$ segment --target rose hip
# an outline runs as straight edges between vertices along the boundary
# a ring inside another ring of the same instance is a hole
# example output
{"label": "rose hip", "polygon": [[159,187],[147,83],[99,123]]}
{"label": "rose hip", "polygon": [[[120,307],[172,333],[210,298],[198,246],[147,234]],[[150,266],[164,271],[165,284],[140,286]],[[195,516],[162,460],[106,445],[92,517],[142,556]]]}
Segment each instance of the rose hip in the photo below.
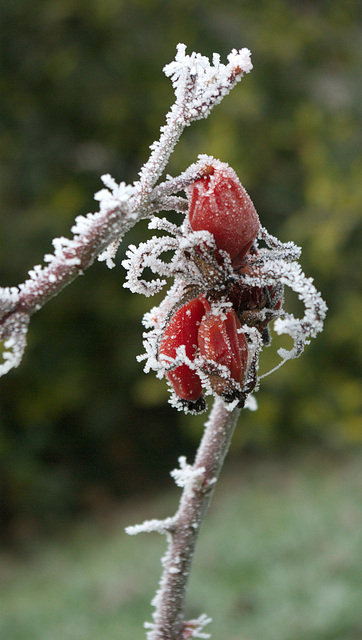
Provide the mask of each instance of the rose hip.
{"label": "rose hip", "polygon": [[210,165],[208,175],[193,183],[188,192],[189,200],[189,206],[188,215],[191,227],[195,231],[205,230],[210,232],[214,237],[217,248],[228,252],[235,267],[239,265],[251,246],[260,228],[259,217],[249,196],[241,184],[234,170],[225,163],[216,161]]}
{"label": "rose hip", "polygon": [[[200,323],[205,311],[204,305],[200,298],[195,298],[190,301],[179,308],[171,318],[166,327],[159,346],[159,352],[160,360],[167,361],[161,356],[166,356],[170,358],[176,358],[177,354],[177,348],[184,345],[187,358],[193,361],[195,357],[197,348],[197,339]],[[188,408],[196,411],[200,411],[204,409],[205,405],[202,395],[202,387],[199,375],[185,363],[183,363],[168,371],[166,375],[174,389],[175,393]]]}
{"label": "rose hip", "polygon": [[[198,333],[198,345],[200,354],[205,361],[205,371],[208,375],[212,389],[219,395],[223,396],[226,401],[232,401],[239,396],[240,389],[237,385],[242,385],[245,375],[247,365],[248,351],[245,337],[241,330],[241,326],[234,309],[229,309],[221,314],[215,314],[209,310],[201,321]],[[225,374],[221,369],[220,365],[226,368]]]}

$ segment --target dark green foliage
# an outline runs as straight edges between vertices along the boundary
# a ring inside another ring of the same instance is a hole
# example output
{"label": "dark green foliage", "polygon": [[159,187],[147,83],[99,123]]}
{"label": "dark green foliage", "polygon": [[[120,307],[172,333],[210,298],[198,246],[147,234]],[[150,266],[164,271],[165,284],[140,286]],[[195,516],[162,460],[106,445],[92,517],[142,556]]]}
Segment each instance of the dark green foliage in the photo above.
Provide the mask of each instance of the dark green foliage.
{"label": "dark green foliage", "polygon": [[[109,171],[117,180],[133,181],[148,154],[148,146],[157,136],[174,94],[160,69],[173,58],[178,41],[209,56],[216,50],[224,57],[234,47],[250,47],[255,68],[205,122],[196,123],[187,131],[170,163],[169,172],[181,172],[201,153],[209,153],[232,165],[253,199],[263,223],[273,233],[303,246],[302,265],[325,296],[330,309],[325,330],[301,357],[262,382],[257,414],[244,414],[234,446],[286,446],[299,441],[318,441],[330,446],[349,446],[361,440],[358,409],[360,390],[357,377],[361,349],[357,251],[361,200],[361,179],[357,153],[360,118],[358,91],[359,30],[357,2],[243,1],[207,2],[84,0],[1,0],[1,102],[0,111],[1,285],[14,285],[25,279],[27,270],[49,253],[53,236],[68,235],[74,216],[97,209],[91,196],[102,186],[98,176]],[[121,266],[111,271],[99,263],[33,318],[29,334],[29,346],[22,365],[1,381],[0,441],[3,511],[10,528],[26,515],[37,521],[91,506],[95,508],[114,495],[148,486],[150,482],[165,476],[189,442],[198,440],[200,419],[182,417],[168,406],[165,383],[144,375],[134,356],[142,351],[141,316],[154,302],[139,298],[122,289],[124,275]],[[119,251],[119,263],[128,244],[145,238],[146,226],[141,224],[130,233]],[[276,363],[274,347],[264,355],[265,367]]]}

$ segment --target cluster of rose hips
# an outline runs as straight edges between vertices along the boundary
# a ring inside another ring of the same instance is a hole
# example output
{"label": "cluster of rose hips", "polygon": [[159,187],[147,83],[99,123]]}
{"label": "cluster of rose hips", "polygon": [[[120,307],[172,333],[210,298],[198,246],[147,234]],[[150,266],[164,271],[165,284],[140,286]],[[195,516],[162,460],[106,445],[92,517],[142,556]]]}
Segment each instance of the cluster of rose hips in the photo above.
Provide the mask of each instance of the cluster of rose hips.
{"label": "cluster of rose hips", "polygon": [[[256,375],[251,375],[252,361],[248,346],[248,334],[242,326],[255,327],[264,343],[268,342],[268,323],[277,315],[282,303],[283,286],[250,286],[244,276],[250,272],[257,256],[255,240],[260,228],[258,215],[252,202],[233,170],[226,164],[217,161],[209,166],[207,175],[193,183],[188,192],[189,201],[188,220],[192,231],[206,231],[212,234],[214,241],[213,254],[209,260],[205,257],[205,248],[200,245],[192,257],[205,273],[205,290],[201,291],[190,287],[191,295],[186,293],[184,302],[175,306],[168,318],[158,345],[158,360],[166,364],[166,375],[177,397],[179,405],[192,412],[204,411],[203,388],[207,387],[226,402],[237,401],[240,407],[256,383]],[[220,274],[227,273],[222,267],[226,258],[231,268],[231,277],[215,279],[215,266],[220,265]],[[184,362],[177,358],[181,347],[183,347]],[[212,278],[207,277],[211,268]]]}

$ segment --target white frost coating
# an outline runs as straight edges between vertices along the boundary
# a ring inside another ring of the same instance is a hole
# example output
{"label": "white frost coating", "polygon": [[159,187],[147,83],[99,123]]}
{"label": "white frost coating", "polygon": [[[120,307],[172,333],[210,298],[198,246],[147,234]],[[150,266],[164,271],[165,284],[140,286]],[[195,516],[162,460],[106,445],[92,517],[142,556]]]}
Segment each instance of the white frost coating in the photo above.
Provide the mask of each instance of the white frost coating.
{"label": "white frost coating", "polygon": [[[109,173],[100,177],[107,188],[101,190],[95,194],[94,198],[100,202],[100,213],[108,213],[120,209],[123,211],[126,218],[131,218],[135,216],[132,210],[132,198],[136,192],[135,187],[122,182],[118,184]],[[120,241],[121,240],[115,240],[102,252],[98,256],[98,261],[105,261],[108,268],[112,269],[116,266],[114,260]]]}
{"label": "white frost coating", "polygon": [[19,336],[10,338],[4,342],[4,346],[5,350],[2,355],[4,362],[0,364],[0,375],[4,375],[10,370],[17,367],[20,363],[23,355],[26,344],[25,336],[25,332],[23,336],[24,340],[22,345]]}
{"label": "white frost coating", "polygon": [[[126,253],[127,259],[122,261],[122,266],[127,270],[126,280],[123,286],[135,293],[151,296],[159,292],[168,281],[164,279],[154,279],[146,281],[140,277],[147,267],[153,273],[170,278],[182,273],[184,281],[184,286],[189,283],[202,285],[205,277],[193,260],[184,258],[187,252],[192,256],[196,247],[203,246],[206,256],[215,249],[215,243],[212,235],[207,231],[192,231],[186,219],[180,227],[171,223],[167,219],[154,217],[149,224],[149,229],[165,230],[175,237],[164,236],[160,237],[155,236],[138,246],[130,245]],[[165,251],[174,251],[173,259],[167,263],[163,262],[160,257]],[[219,273],[221,268],[216,267]]]}
{"label": "white frost coating", "polygon": [[302,250],[301,248],[297,246],[294,242],[290,241],[284,243],[272,235],[262,226],[259,231],[258,237],[263,240],[264,240],[268,247],[273,250],[273,256],[275,260],[278,256],[279,257],[288,262],[299,260]]}
{"label": "white frost coating", "polygon": [[169,569],[169,573],[173,574],[177,574],[180,573],[181,570],[179,568],[172,566]]}
{"label": "white frost coating", "polygon": [[119,246],[119,241],[115,241],[109,245],[103,252],[99,254],[98,259],[100,261],[105,261],[108,268],[113,269],[116,265],[114,260]]}
{"label": "white frost coating", "polygon": [[[202,632],[203,628],[208,624],[212,622],[212,618],[208,617],[206,614],[202,614],[198,619],[188,621],[184,623],[184,628],[186,631],[187,635],[184,635],[184,638],[192,639],[193,638],[197,638],[201,640],[208,640],[211,638],[211,634],[205,633]],[[144,628],[151,630],[146,633],[147,640],[155,640],[155,636],[154,634],[156,626],[154,623],[146,622],[144,624]]]}
{"label": "white frost coating", "polygon": [[252,67],[250,50],[244,48],[239,51],[234,49],[228,56],[228,65],[220,64],[220,57],[217,53],[213,55],[213,65],[208,58],[198,53],[186,54],[186,48],[185,44],[178,44],[177,49],[177,54],[174,61],[164,67],[164,74],[171,78],[177,98],[181,98],[188,89],[191,97],[188,102],[186,119],[190,122],[197,119],[207,117],[212,107],[220,102],[224,96],[228,94],[234,83],[241,79],[242,75],[251,71]]}
{"label": "white frost coating", "polygon": [[180,468],[172,470],[170,474],[173,478],[177,486],[182,488],[186,487],[191,489],[194,487],[201,486],[204,478],[205,468],[203,467],[195,468],[191,465],[187,464],[186,457],[180,456],[178,460]]}
{"label": "white frost coating", "polygon": [[257,401],[254,395],[250,394],[246,399],[245,403],[244,408],[248,409],[251,411],[255,411],[259,408],[258,407]]}
{"label": "white frost coating", "polygon": [[203,633],[204,627],[212,622],[212,618],[211,618],[205,614],[201,614],[198,618],[194,620],[190,620],[185,623],[185,625],[189,634],[188,637],[191,638],[196,638],[204,640],[207,640],[211,638],[211,634]]}
{"label": "white frost coating", "polygon": [[274,323],[274,328],[277,334],[288,334],[293,339],[294,345],[290,351],[282,348],[278,350],[278,355],[283,359],[276,367],[261,377],[269,375],[282,366],[286,361],[300,356],[304,349],[304,345],[309,344],[309,338],[314,337],[323,330],[323,323],[327,310],[327,306],[321,295],[314,286],[312,278],[307,278],[302,271],[298,263],[287,263],[281,259],[278,261],[265,263],[263,270],[268,276],[272,275],[275,280],[278,280],[289,287],[298,294],[298,298],[303,302],[305,309],[305,313],[302,319],[296,318],[291,314],[284,314],[284,317],[277,318]]}
{"label": "white frost coating", "polygon": [[192,121],[207,117],[213,107],[222,100],[242,77],[244,73],[248,73],[251,69],[250,53],[246,48],[239,51],[233,50],[229,56],[227,65],[220,64],[220,59],[217,54],[213,56],[213,65],[206,57],[194,52],[187,56],[185,44],[178,44],[177,53],[174,61],[164,67],[164,74],[172,79],[176,100],[166,117],[166,125],[162,127],[160,139],[151,145],[151,156],[140,172],[139,191],[139,201],[142,207],[146,202],[151,190],[167,165],[168,159],[183,131]]}
{"label": "white frost coating", "polygon": [[5,323],[5,327],[10,335],[10,336],[3,344],[4,350],[1,354],[3,361],[0,365],[0,376],[4,375],[13,368],[16,368],[21,362],[26,345],[26,341],[29,319],[27,315],[20,313],[14,313]]}
{"label": "white frost coating", "polygon": [[97,192],[94,197],[100,204],[100,212],[102,213],[112,211],[120,207],[124,209],[131,199],[135,194],[135,187],[122,182],[119,185],[108,173],[100,177],[106,188]]}
{"label": "white frost coating", "polygon": [[129,526],[125,528],[125,532],[129,535],[136,535],[140,533],[148,533],[155,532],[161,534],[168,534],[174,525],[174,518],[170,517],[163,520],[153,519],[144,521],[143,523]]}
{"label": "white frost coating", "polygon": [[0,304],[1,312],[5,315],[16,305],[19,300],[20,294],[20,289],[17,287],[7,287],[1,288],[0,286]]}
{"label": "white frost coating", "polygon": [[[82,252],[89,242],[93,241],[97,224],[104,224],[105,218],[100,212],[96,214],[89,214],[85,217],[78,216],[72,229],[74,235],[72,239],[61,237],[53,239],[54,254],[45,254],[44,261],[48,266],[36,265],[29,272],[29,278],[17,287],[7,288],[0,288],[0,339],[4,340],[3,362],[0,366],[0,375],[6,374],[10,369],[19,365],[26,345],[26,330],[31,314],[39,310],[48,299],[54,295],[69,281],[74,277],[82,273]],[[22,318],[19,329],[19,317]],[[17,306],[21,311],[17,312]]]}
{"label": "white frost coating", "polygon": [[[191,640],[192,638],[196,638],[200,640],[208,640],[211,638],[211,634],[206,633],[202,632],[206,625],[210,624],[212,622],[212,618],[211,618],[205,614],[201,614],[198,619],[189,620],[183,623],[183,633],[182,637]],[[154,634],[156,629],[156,623],[144,622],[144,628],[149,630],[146,634],[148,640],[157,640]]]}
{"label": "white frost coating", "polygon": [[149,268],[154,273],[170,277],[175,274],[177,267],[173,263],[167,264],[157,257],[166,251],[172,250],[176,250],[178,246],[176,239],[165,237],[159,238],[155,236],[148,241],[137,246],[130,245],[126,253],[127,259],[122,262],[122,266],[127,270],[126,281],[123,286],[130,289],[133,293],[141,293],[147,296],[153,295],[162,289],[165,285],[167,281],[158,279],[147,281],[139,278],[145,268]]}

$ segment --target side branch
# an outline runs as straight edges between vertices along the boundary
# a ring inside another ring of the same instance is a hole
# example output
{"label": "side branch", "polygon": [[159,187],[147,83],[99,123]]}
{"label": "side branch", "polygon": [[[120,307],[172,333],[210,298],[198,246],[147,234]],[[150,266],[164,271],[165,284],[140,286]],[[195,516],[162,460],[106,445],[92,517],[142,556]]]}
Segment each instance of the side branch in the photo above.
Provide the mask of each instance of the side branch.
{"label": "side branch", "polygon": [[193,466],[178,472],[178,478],[184,473],[184,487],[178,511],[172,520],[173,526],[168,535],[169,545],[163,561],[164,568],[158,591],[153,602],[155,609],[153,616],[154,623],[147,625],[150,629],[147,635],[149,640],[181,640],[196,636],[190,635],[196,621],[184,621],[184,611],[187,586],[195,548],[199,532],[214,491],[240,411],[240,408],[229,412],[221,401],[216,399],[208,420]]}
{"label": "side branch", "polygon": [[3,314],[1,319],[3,323],[12,313],[21,312],[31,315],[38,310],[51,298],[60,292],[63,288],[86,270],[94,261],[97,255],[114,239],[121,233],[123,212],[115,209],[104,214],[95,214],[83,219],[83,224],[88,227],[87,232],[76,236],[72,241],[65,238],[60,238],[54,241],[55,251],[54,255],[46,255],[44,260],[50,262],[47,267],[38,266],[29,272],[30,279],[19,285],[17,300],[14,294],[13,303],[10,309]]}

